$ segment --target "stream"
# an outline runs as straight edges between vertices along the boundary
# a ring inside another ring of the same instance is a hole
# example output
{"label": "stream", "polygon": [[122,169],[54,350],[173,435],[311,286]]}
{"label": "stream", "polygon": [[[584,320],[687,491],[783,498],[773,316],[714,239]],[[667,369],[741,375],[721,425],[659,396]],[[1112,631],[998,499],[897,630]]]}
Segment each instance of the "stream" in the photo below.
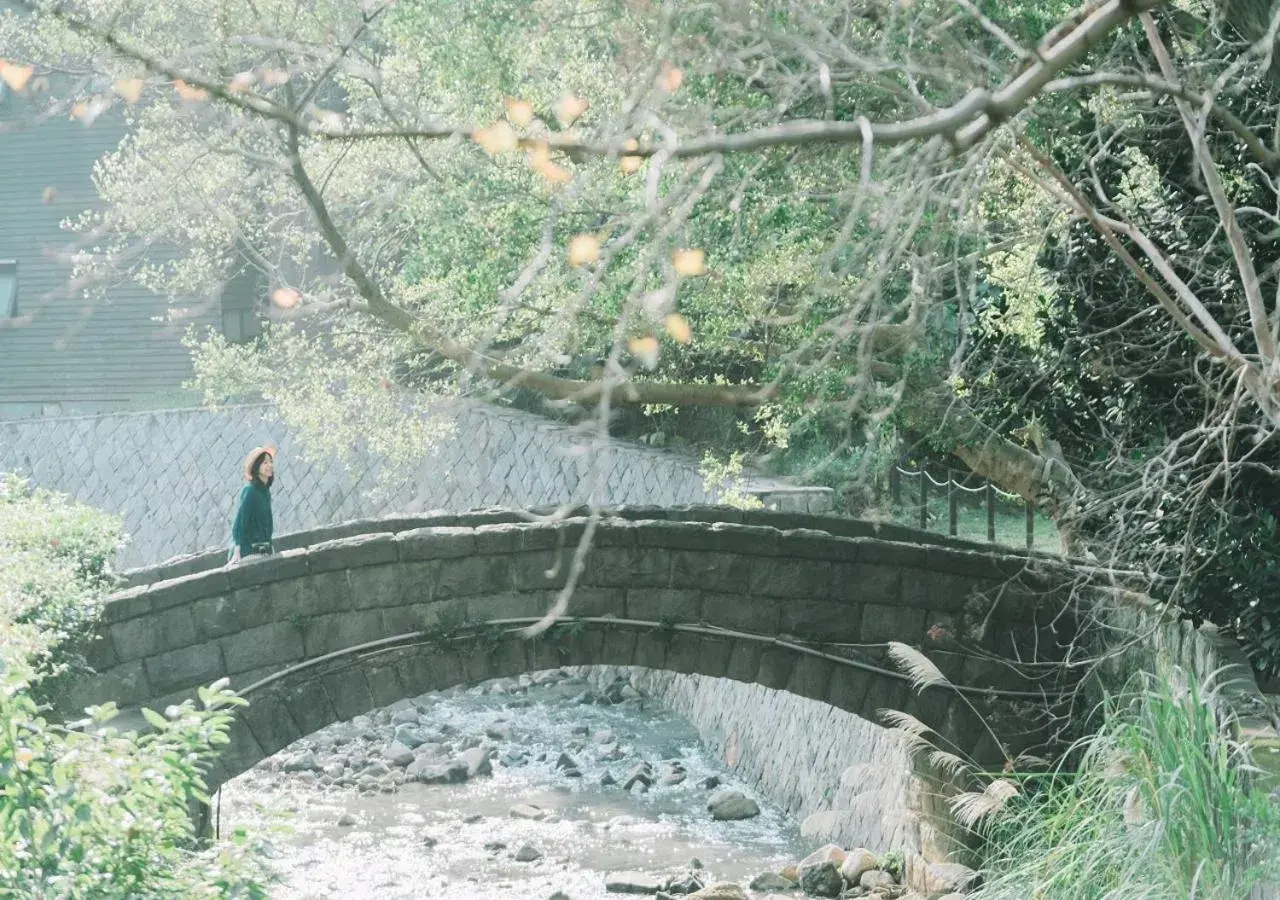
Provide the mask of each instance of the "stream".
{"label": "stream", "polygon": [[[758,874],[777,871],[813,849],[800,839],[798,827],[763,797],[735,782],[725,766],[705,751],[693,726],[620,680],[597,691],[573,671],[560,670],[424,695],[327,728],[298,741],[222,787],[217,814],[221,830],[240,825],[272,836],[272,868],[280,880],[271,896],[289,900],[332,898],[493,898],[497,900],[583,900],[666,890],[678,895],[717,881],[746,885]],[[747,818],[717,821],[708,807],[714,796],[718,813]]]}

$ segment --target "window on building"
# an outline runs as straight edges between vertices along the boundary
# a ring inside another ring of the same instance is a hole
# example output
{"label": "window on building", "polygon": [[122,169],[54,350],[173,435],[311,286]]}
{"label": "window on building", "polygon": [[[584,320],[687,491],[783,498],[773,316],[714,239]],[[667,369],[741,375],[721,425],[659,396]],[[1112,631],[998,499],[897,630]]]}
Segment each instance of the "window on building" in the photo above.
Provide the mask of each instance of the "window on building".
{"label": "window on building", "polygon": [[0,260],[0,318],[12,318],[18,316],[18,275],[17,262],[12,260]]}
{"label": "window on building", "polygon": [[221,299],[222,331],[227,340],[236,343],[252,340],[261,333],[260,299],[263,295],[262,278],[256,270],[246,268],[231,278],[225,285]]}

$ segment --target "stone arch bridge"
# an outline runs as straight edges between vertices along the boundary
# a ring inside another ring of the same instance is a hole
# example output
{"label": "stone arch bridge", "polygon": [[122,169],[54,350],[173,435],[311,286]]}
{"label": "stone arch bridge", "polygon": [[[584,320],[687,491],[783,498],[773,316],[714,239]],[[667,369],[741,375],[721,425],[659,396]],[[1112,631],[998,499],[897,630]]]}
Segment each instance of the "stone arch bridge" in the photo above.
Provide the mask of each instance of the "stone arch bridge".
{"label": "stone arch bridge", "polygon": [[[536,639],[521,633],[553,604],[588,521],[585,509],[559,516],[504,510],[361,521],[284,536],[279,554],[226,569],[220,550],[129,573],[129,586],[109,600],[86,655],[96,673],[73,682],[64,703],[71,714],[94,702],[163,709],[223,676],[252,695],[208,781],[212,789],[297,739],[332,723],[425,691],[568,665],[633,665],[754,682],[832,704],[875,721],[883,708],[907,711],[927,723],[949,744],[976,759],[997,762],[1002,754],[978,714],[991,722],[1008,752],[1020,752],[1045,740],[1044,722],[1064,684],[1046,677],[1078,632],[1065,566],[1034,557],[1000,553],[903,529],[835,517],[717,508],[619,507],[602,514],[566,618]],[[890,640],[923,648],[958,689],[934,688],[918,693],[886,657]]]}

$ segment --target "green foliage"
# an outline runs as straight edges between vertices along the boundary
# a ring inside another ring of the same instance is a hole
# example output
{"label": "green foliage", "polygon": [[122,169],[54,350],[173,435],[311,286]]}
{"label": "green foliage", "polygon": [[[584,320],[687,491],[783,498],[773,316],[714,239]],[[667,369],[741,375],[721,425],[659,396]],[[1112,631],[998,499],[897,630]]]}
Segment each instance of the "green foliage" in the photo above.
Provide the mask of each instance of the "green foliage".
{"label": "green foliage", "polygon": [[1079,762],[1044,775],[1013,777],[1022,784],[983,824],[986,884],[976,895],[977,900],[1024,900],[1169,900],[1194,897],[1227,900],[1246,897],[1263,876],[1274,877],[1280,869],[1280,812],[1265,793],[1251,787],[1248,755],[1225,732],[1214,691],[1175,671],[1167,678],[1146,675],[1137,690],[1108,701],[1101,731],[1081,743],[1072,757]]}
{"label": "green foliage", "polygon": [[735,452],[725,460],[721,460],[709,452],[704,455],[699,470],[703,478],[704,491],[712,497],[714,502],[741,509],[756,509],[763,508],[763,502],[747,490],[748,486],[742,475],[743,465],[741,453]]}
{"label": "green foliage", "polygon": [[223,684],[199,691],[200,708],[191,701],[159,713],[143,713],[152,730],[144,735],[111,727],[114,705],[91,709],[89,719],[72,727],[62,726],[40,698],[56,692],[57,675],[73,673],[83,663],[75,654],[76,643],[89,632],[103,598],[115,583],[110,562],[120,541],[118,520],[46,491],[31,491],[18,479],[6,475],[0,479],[0,896],[65,898],[204,897],[265,897],[255,848],[243,833],[204,852],[195,852],[192,810],[207,799],[202,772],[217,747],[226,743],[231,708],[244,703]]}
{"label": "green foliage", "polygon": [[64,496],[42,489],[32,490],[25,481],[12,474],[0,475],[0,623],[12,632],[6,649],[38,666],[41,693],[54,692],[58,678],[83,667],[78,645],[96,615],[102,599],[117,584],[111,563],[122,542],[119,518],[71,502]]}

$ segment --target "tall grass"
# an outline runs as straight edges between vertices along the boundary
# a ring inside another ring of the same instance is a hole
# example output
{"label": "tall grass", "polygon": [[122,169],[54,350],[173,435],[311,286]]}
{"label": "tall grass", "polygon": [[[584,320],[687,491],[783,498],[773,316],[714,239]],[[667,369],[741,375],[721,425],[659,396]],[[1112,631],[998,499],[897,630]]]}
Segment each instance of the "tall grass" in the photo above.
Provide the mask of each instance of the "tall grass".
{"label": "tall grass", "polygon": [[1251,768],[1240,746],[1228,736],[1216,712],[1214,690],[1176,671],[1168,678],[1145,677],[1135,691],[1106,703],[1103,727],[1065,758],[1076,761],[1045,774],[1010,778],[1019,788],[977,825],[984,838],[984,884],[975,897],[989,900],[1243,900],[1262,877],[1273,877],[1280,868],[1280,813],[1272,799],[1250,785]]}

